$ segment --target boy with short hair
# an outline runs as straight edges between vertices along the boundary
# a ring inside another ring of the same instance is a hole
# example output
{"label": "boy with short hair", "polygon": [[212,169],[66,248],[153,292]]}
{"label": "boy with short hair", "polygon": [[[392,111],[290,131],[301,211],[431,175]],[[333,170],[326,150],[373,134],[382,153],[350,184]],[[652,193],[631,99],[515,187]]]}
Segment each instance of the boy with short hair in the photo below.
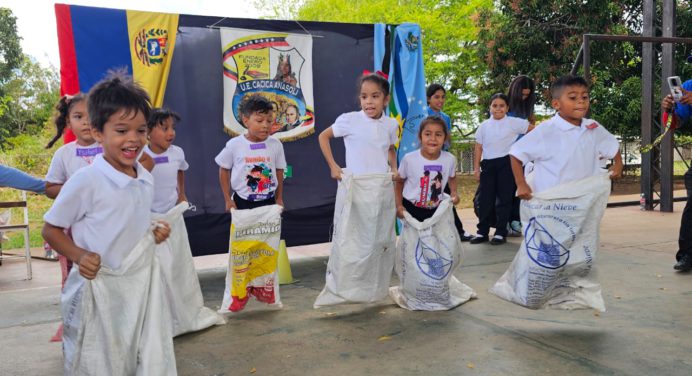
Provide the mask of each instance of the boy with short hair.
{"label": "boy with short hair", "polygon": [[248,129],[245,134],[231,139],[217,156],[215,160],[219,167],[219,178],[220,186],[224,196],[226,212],[232,208],[241,209],[248,209],[275,204],[283,206],[283,176],[286,162],[282,143],[276,139],[269,137],[273,116],[273,107],[270,101],[259,95],[251,95],[241,102],[239,110],[243,124]]}
{"label": "boy with short hair", "polygon": [[[75,315],[82,318],[75,321],[80,322],[100,314],[98,310],[93,312],[81,312],[82,302],[64,301],[77,289],[83,291],[86,281],[98,278],[102,264],[112,270],[118,270],[138,243],[151,228],[151,206],[154,192],[153,179],[150,173],[137,162],[137,156],[146,143],[147,121],[150,110],[150,100],[146,92],[128,77],[115,74],[95,85],[89,94],[88,109],[94,136],[103,148],[103,154],[96,157],[92,164],[77,171],[65,184],[53,205],[45,215],[42,235],[53,249],[65,256],[77,266],[73,269],[63,290],[62,306],[64,323],[65,369],[68,375],[78,368],[83,371],[97,364],[91,364],[66,348],[81,343],[82,330],[70,321]],[[89,348],[89,357],[97,357],[107,363],[110,369],[131,370],[139,366],[108,354],[127,346],[139,344],[118,343],[113,349],[110,344],[113,338],[102,338],[102,349]],[[152,231],[157,245],[169,237],[169,225],[163,221]],[[64,233],[64,229],[71,227],[72,239]],[[143,315],[147,307],[135,307]],[[117,333],[120,329],[114,326],[112,332]],[[71,364],[83,360],[85,364]],[[142,333],[131,333],[137,338]],[[147,359],[139,359],[138,364]],[[101,372],[95,369],[88,372]],[[82,300],[80,291],[78,300]]]}
{"label": "boy with short hair", "polygon": [[[596,121],[585,118],[589,108],[589,88],[587,83],[582,77],[567,75],[559,78],[550,87],[551,105],[558,113],[551,119],[542,123],[512,146],[510,152],[513,173],[517,186],[517,196],[530,201],[533,192],[537,193],[561,184],[586,178],[602,172],[601,159],[615,159],[610,171],[611,179],[621,178],[623,166],[618,140]],[[522,165],[533,161],[533,178],[530,185],[526,182]]]}

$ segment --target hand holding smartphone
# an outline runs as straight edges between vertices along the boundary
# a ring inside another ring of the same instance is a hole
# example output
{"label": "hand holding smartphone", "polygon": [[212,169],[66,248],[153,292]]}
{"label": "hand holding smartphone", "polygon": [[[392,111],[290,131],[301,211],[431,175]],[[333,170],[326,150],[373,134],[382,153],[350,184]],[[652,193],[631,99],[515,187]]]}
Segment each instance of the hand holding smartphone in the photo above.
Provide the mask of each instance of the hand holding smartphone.
{"label": "hand holding smartphone", "polygon": [[667,78],[668,84],[674,101],[679,103],[683,96],[682,86],[681,84],[681,80],[679,76],[672,76]]}

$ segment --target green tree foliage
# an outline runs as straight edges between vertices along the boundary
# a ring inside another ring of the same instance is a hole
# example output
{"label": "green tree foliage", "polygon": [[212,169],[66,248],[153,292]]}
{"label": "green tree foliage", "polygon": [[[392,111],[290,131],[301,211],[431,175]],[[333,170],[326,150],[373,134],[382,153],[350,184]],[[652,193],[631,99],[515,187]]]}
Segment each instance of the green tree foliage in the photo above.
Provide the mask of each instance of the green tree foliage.
{"label": "green tree foliage", "polygon": [[[555,78],[570,72],[582,42],[582,34],[589,33],[627,35],[641,35],[643,14],[642,2],[638,0],[597,0],[591,1],[559,0],[550,1],[524,0],[500,0],[494,10],[483,10],[476,23],[480,29],[477,53],[488,66],[488,74],[483,82],[484,98],[486,104],[489,92],[505,90],[513,77],[519,74],[526,74],[536,80],[540,103],[549,104],[548,87]],[[592,114],[614,132],[626,138],[639,136],[641,99],[641,43],[595,41],[591,43]],[[677,1],[676,36],[692,36],[692,6],[690,2]],[[676,56],[679,74],[684,77],[692,72],[692,66],[683,63],[685,57],[690,51],[690,46],[676,45]]]}
{"label": "green tree foliage", "polygon": [[34,134],[41,131],[53,114],[53,108],[59,97],[59,76],[54,68],[45,68],[28,56],[24,56],[20,66],[14,70],[6,82],[1,86],[4,93],[4,110],[0,117],[0,146],[7,145],[6,139],[23,133]]}
{"label": "green tree foliage", "polygon": [[[20,65],[23,57],[22,50],[20,44],[20,38],[17,33],[16,26],[16,18],[12,13],[10,9],[0,7],[0,86],[11,76],[11,72]],[[0,96],[3,96],[2,90]]]}
{"label": "green tree foliage", "polygon": [[311,21],[362,23],[378,23],[397,24],[409,22],[420,24],[422,31],[423,50],[427,81],[440,83],[447,88],[447,102],[445,110],[455,122],[471,120],[476,101],[475,93],[478,77],[485,75],[485,65],[475,52],[477,29],[474,23],[479,11],[484,9],[489,10],[492,6],[491,0],[355,0],[280,0],[279,2],[263,1],[255,1],[256,5],[274,18],[286,18]]}

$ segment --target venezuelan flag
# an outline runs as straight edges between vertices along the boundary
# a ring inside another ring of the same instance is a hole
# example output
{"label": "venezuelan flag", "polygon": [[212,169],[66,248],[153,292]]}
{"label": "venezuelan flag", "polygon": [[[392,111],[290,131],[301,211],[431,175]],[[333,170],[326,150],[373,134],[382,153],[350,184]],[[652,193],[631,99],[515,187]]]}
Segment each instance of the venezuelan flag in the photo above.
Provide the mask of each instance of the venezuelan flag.
{"label": "venezuelan flag", "polygon": [[[105,77],[109,70],[126,70],[151,96],[153,106],[158,107],[162,106],[174,49],[179,15],[160,13],[98,8],[59,4],[55,4],[61,64],[61,95],[70,95],[80,92],[88,92],[93,85]],[[70,134],[64,141],[70,141],[75,138]]]}

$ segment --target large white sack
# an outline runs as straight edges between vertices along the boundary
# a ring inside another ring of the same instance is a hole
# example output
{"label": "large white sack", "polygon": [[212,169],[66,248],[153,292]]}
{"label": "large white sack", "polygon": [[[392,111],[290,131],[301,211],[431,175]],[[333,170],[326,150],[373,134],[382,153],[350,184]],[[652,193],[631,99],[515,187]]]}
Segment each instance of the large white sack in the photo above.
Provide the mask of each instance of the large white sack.
{"label": "large white sack", "polygon": [[387,297],[394,262],[396,237],[395,230],[395,210],[393,184],[391,174],[375,174],[355,176],[345,171],[338,185],[334,217],[334,229],[332,241],[332,248],[327,267],[325,287],[315,301],[314,308],[345,303],[370,303],[382,300]]}
{"label": "large white sack", "polygon": [[532,309],[546,308],[569,309],[580,309],[593,308],[605,312],[605,307],[595,269],[595,260],[599,243],[599,226],[606,207],[610,189],[609,175],[605,173],[592,177],[558,186],[534,195],[532,199],[521,203],[521,217],[524,230],[524,238],[519,250],[508,269],[489,291],[499,297]]}
{"label": "large white sack", "polygon": [[244,308],[251,296],[260,302],[268,304],[272,308],[282,308],[279,291],[278,260],[281,229],[281,215],[282,207],[278,205],[269,205],[247,210],[232,210],[231,238],[225,290],[221,307],[219,312],[224,313],[240,311]]}
{"label": "large white sack", "polygon": [[170,235],[168,239],[156,246],[156,255],[159,260],[164,290],[172,317],[173,336],[204,329],[213,325],[220,325],[225,324],[225,319],[214,311],[204,306],[204,302],[190,247],[183,214],[189,207],[188,202],[182,202],[170,210],[164,215],[152,213],[153,219],[166,221],[170,226]]}
{"label": "large white sack", "polygon": [[448,310],[458,306],[477,296],[474,290],[457,279],[453,274],[461,263],[462,244],[455,226],[452,212],[453,207],[448,197],[441,202],[433,216],[421,222],[412,217],[409,213],[405,212],[402,230],[397,245],[395,269],[400,281],[400,285],[391,287],[389,293],[393,300],[401,307],[411,310],[423,310],[427,311]]}
{"label": "large white sack", "polygon": [[176,369],[171,320],[161,281],[160,267],[155,254],[154,235],[149,231],[124,260],[116,271],[103,265],[94,280],[86,280],[79,273],[78,264],[73,267],[66,281],[61,298],[61,310],[64,322],[63,343],[65,375],[176,375]]}

